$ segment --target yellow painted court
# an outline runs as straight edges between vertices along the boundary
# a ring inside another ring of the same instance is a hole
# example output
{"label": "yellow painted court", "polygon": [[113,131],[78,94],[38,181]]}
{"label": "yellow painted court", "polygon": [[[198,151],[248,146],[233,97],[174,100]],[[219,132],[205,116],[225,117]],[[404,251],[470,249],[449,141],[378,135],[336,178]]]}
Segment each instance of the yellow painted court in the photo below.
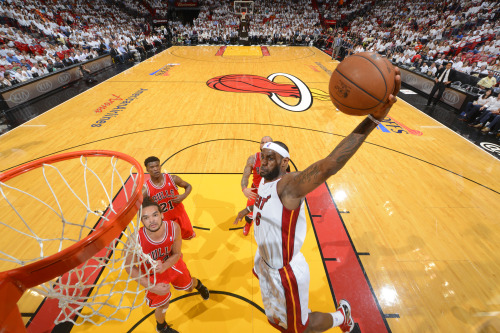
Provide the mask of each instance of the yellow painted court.
{"label": "yellow painted court", "polygon": [[[256,246],[253,236],[246,237],[232,224],[238,211],[245,207],[246,200],[240,189],[241,176],[247,158],[258,150],[260,138],[267,135],[288,145],[294,168],[301,170],[329,153],[362,119],[339,113],[328,99],[328,80],[337,63],[315,47],[238,47],[198,46],[194,47],[173,47],[100,84],[0,137],[0,173],[40,157],[76,150],[115,150],[129,155],[141,162],[152,154],[160,158],[163,170],[178,175],[193,186],[193,191],[184,203],[198,236],[192,240],[183,242],[183,255],[192,275],[201,279],[213,293],[207,302],[198,295],[174,291],[172,303],[166,314],[167,322],[180,332],[275,332],[260,309],[262,304],[258,281],[251,272]],[[308,235],[302,250],[310,266],[310,310],[334,313],[337,301],[345,297],[351,302],[354,319],[362,332],[500,332],[500,176],[500,161],[400,99],[387,118],[343,169],[307,200]],[[98,326],[87,324],[67,328],[60,332],[154,332],[155,322],[150,309],[144,304],[125,322],[108,322]],[[29,291],[19,304],[26,323],[34,316],[43,299]],[[35,210],[30,218],[37,228],[53,228],[59,222],[37,215]],[[1,235],[3,246],[24,252],[23,239]],[[5,202],[0,199],[0,222],[8,218]],[[28,332],[43,332],[47,328],[29,325]],[[37,179],[27,177],[28,186],[38,187]]]}

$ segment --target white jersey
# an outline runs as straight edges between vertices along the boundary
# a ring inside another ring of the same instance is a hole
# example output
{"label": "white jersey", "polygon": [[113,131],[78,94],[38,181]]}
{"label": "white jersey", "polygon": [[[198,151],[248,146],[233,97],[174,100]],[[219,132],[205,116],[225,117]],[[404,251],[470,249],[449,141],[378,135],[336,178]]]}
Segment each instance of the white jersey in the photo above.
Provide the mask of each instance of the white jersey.
{"label": "white jersey", "polygon": [[258,191],[258,197],[256,198],[253,210],[253,217],[255,224],[255,238],[258,245],[258,251],[263,260],[272,268],[278,269],[287,265],[297,253],[299,253],[305,239],[307,229],[304,206],[304,201],[302,200],[300,207],[294,210],[290,210],[284,207],[277,193],[277,184],[281,178],[272,182],[264,183],[265,179],[261,180]]}

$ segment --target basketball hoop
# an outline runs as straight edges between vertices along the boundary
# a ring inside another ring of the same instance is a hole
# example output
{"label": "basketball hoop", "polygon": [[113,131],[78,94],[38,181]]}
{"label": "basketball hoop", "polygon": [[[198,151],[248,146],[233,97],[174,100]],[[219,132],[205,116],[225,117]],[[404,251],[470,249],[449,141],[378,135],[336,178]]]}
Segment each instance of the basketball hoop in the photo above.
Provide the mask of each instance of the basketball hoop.
{"label": "basketball hoop", "polygon": [[[140,219],[138,214],[137,222],[129,224],[141,207],[144,178],[142,167],[135,159],[125,154],[113,151],[93,150],[66,153],[33,161],[0,174],[0,224],[3,238],[8,234],[25,239],[26,243],[38,243],[39,249],[33,259],[23,258],[27,255],[24,251],[19,257],[0,249],[0,263],[17,266],[0,273],[0,293],[2,297],[0,308],[0,326],[3,332],[26,332],[17,303],[26,289],[33,288],[43,296],[59,298],[59,306],[67,315],[59,315],[59,322],[73,319],[75,314],[81,316],[81,307],[104,303],[92,303],[92,297],[82,295],[81,291],[103,287],[100,283],[91,284],[82,275],[84,270],[105,269],[119,276],[124,269],[123,256],[134,256],[134,265],[141,265],[152,260],[143,255],[139,245],[134,243]],[[41,218],[51,218],[55,213],[54,225],[42,230],[62,228],[61,236],[57,238],[40,235]],[[34,181],[34,177],[43,177],[48,188]],[[35,216],[35,221],[30,224],[26,216]],[[85,218],[78,215],[77,210],[85,211]],[[98,220],[95,226],[89,226],[94,219]],[[130,311],[138,306],[134,303],[129,307]],[[119,239],[122,235],[127,239],[127,243]],[[54,254],[47,253],[48,249],[54,249]],[[94,290],[95,297],[103,296]],[[97,316],[95,312],[86,317]],[[133,279],[127,278],[126,285]],[[135,290],[136,297],[141,290]],[[129,291],[123,291],[121,296],[125,295]],[[76,171],[76,165],[82,169]],[[83,174],[83,180],[77,174]],[[117,292],[111,287],[112,293]]]}
{"label": "basketball hoop", "polygon": [[236,0],[233,4],[234,8],[234,14],[238,16],[241,16],[241,20],[245,20],[247,15],[253,15],[254,11],[254,1],[240,1]]}

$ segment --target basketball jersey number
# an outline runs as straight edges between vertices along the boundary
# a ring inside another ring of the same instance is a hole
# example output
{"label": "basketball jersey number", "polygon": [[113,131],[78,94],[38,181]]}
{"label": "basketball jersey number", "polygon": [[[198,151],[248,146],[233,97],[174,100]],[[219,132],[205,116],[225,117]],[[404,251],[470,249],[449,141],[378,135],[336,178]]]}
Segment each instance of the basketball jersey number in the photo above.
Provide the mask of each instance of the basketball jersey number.
{"label": "basketball jersey number", "polygon": [[160,203],[161,210],[162,212],[166,212],[173,209],[174,208],[172,203],[170,199],[169,201],[165,203],[165,202]]}
{"label": "basketball jersey number", "polygon": [[259,212],[258,212],[255,217],[255,222],[256,226],[259,226],[260,224],[261,213]]}

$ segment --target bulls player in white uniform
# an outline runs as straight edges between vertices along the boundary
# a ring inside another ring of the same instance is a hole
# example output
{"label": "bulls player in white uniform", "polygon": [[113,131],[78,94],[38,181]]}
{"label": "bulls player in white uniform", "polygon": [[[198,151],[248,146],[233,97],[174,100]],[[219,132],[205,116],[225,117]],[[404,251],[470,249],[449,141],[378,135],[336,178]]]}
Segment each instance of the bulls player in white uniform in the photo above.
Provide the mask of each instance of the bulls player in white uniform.
{"label": "bulls player in white uniform", "polygon": [[[146,301],[151,308],[155,308],[155,316],[157,323],[157,332],[162,333],[179,333],[168,325],[165,320],[165,313],[169,305],[171,295],[170,288],[171,284],[175,289],[190,292],[196,288],[204,300],[209,299],[209,292],[199,279],[192,277],[187,267],[182,258],[181,245],[182,245],[181,230],[177,222],[170,220],[163,220],[160,205],[149,197],[145,197],[142,206],[142,211],[141,220],[143,224],[139,231],[139,242],[144,253],[150,256],[157,264],[154,273],[148,277],[141,278],[139,282],[145,287],[154,282],[156,277],[156,283],[151,289],[146,292]],[[130,267],[133,257],[126,257],[126,271],[134,278],[138,277],[142,268],[137,266]]]}
{"label": "bulls player in white uniform", "polygon": [[268,142],[262,148],[260,173],[262,177],[255,204],[240,211],[236,219],[235,224],[252,211],[255,224],[255,237],[258,247],[255,259],[254,274],[258,277],[266,315],[271,325],[283,332],[323,332],[333,327],[339,326],[343,332],[351,332],[354,327],[349,302],[341,300],[337,311],[333,313],[309,312],[308,306],[309,286],[309,267],[300,250],[305,238],[306,226],[304,207],[304,197],[340,170],[355,153],[367,137],[386,116],[394,103],[401,84],[399,71],[396,67],[395,89],[385,104],[377,111],[367,117],[325,158],[313,164],[301,172],[286,173],[289,160],[288,148],[282,142]]}

